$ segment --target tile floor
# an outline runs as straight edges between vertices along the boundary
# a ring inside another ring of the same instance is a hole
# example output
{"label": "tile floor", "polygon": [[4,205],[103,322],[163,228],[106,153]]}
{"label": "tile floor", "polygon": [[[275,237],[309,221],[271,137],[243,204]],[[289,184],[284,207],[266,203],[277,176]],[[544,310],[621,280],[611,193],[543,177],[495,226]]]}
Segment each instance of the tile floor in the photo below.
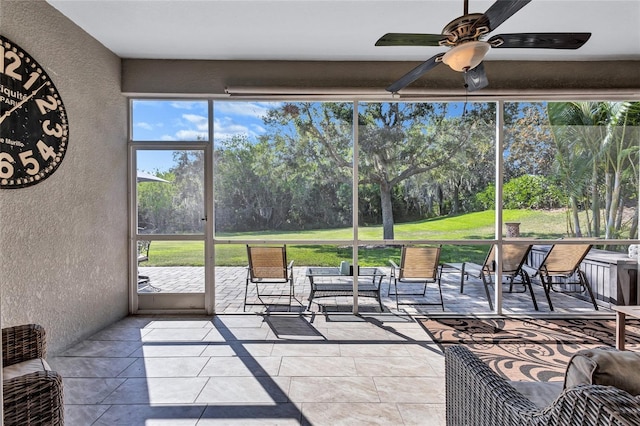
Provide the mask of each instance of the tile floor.
{"label": "tile floor", "polygon": [[83,425],[208,425],[212,424],[267,425],[445,425],[444,356],[417,321],[407,315],[390,315],[312,314],[222,315],[212,317],[127,317],[48,361],[64,377],[66,425]]}
{"label": "tile floor", "polygon": [[[479,280],[465,284],[464,294],[459,291],[459,273],[443,273],[442,291],[445,301],[444,313],[439,307],[418,308],[408,307],[395,308],[395,297],[389,297],[386,284],[382,289],[383,314],[374,298],[360,298],[360,316],[351,315],[352,299],[343,297],[330,297],[313,301],[311,312],[305,310],[310,289],[302,267],[295,271],[297,304],[292,313],[254,314],[236,314],[243,311],[245,268],[216,268],[216,312],[222,314],[212,317],[131,316],[122,320],[48,361],[64,377],[66,425],[86,425],[169,426],[223,424],[232,425],[412,425],[439,426],[445,424],[444,359],[439,348],[415,319],[427,315],[492,315]],[[541,286],[533,285],[540,309],[534,312],[530,295],[523,293],[504,293],[504,314],[509,315],[559,316],[566,315],[614,315],[604,306],[597,313],[589,302],[561,294],[553,294],[555,311],[550,311]],[[203,292],[204,268],[150,268],[143,269],[163,293]]]}

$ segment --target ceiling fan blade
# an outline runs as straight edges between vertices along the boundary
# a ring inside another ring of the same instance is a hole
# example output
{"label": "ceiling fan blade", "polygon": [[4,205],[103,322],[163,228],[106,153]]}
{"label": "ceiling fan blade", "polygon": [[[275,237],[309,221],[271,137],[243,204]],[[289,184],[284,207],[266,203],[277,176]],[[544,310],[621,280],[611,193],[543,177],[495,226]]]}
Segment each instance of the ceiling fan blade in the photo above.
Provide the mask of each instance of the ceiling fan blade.
{"label": "ceiling fan blade", "polygon": [[465,85],[470,93],[471,92],[487,87],[489,83],[485,72],[483,63],[480,63],[479,65],[472,69],[464,73]]}
{"label": "ceiling fan blade", "polygon": [[430,58],[403,76],[398,80],[385,89],[389,92],[395,93],[402,89],[413,82],[419,78],[424,74],[436,66],[441,61],[439,60],[445,53],[440,53]]}
{"label": "ceiling fan blade", "polygon": [[532,0],[498,0],[483,14],[485,15],[474,24],[474,29],[483,25],[487,25],[491,31],[495,30],[496,28],[530,2]]}
{"label": "ceiling fan blade", "polygon": [[535,48],[558,49],[577,49],[584,45],[589,39],[592,33],[521,33],[519,34],[502,34],[491,37],[488,41],[494,48]]}
{"label": "ceiling fan blade", "polygon": [[447,38],[441,34],[428,34],[406,33],[387,33],[378,40],[375,44],[375,46],[439,46],[439,41]]}

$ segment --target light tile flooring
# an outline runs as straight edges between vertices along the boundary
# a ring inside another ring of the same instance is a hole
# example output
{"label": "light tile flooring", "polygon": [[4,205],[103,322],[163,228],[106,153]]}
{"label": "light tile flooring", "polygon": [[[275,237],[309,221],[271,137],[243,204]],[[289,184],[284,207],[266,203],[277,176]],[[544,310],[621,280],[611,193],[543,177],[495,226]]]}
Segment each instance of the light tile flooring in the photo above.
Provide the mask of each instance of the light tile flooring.
{"label": "light tile flooring", "polygon": [[406,315],[309,314],[223,315],[211,317],[127,317],[48,361],[64,377],[66,425],[207,425],[211,424],[272,425],[445,425],[443,354],[418,322]]}
{"label": "light tile flooring", "polygon": [[[165,426],[226,424],[249,425],[445,425],[444,360],[440,349],[415,319],[425,315],[491,315],[482,284],[477,280],[465,284],[464,294],[459,291],[459,275],[448,271],[443,276],[442,289],[445,302],[444,312],[438,307],[396,309],[394,298],[388,295],[386,281],[382,291],[383,313],[374,299],[360,298],[360,316],[351,315],[351,298],[334,297],[315,300],[310,311],[305,311],[309,289],[304,267],[295,270],[297,304],[293,313],[253,314],[241,315],[246,268],[217,268],[216,273],[216,312],[223,314],[212,317],[133,316],[124,319],[49,360],[52,367],[62,374],[65,388],[66,425],[90,425]],[[541,311],[533,311],[531,297],[526,293],[504,293],[504,313],[510,315],[614,315],[603,306],[596,314],[591,303],[569,296],[553,293],[554,311],[550,311],[541,287],[533,285]],[[141,268],[141,272],[151,276],[151,282],[164,293],[203,292],[204,268]]]}

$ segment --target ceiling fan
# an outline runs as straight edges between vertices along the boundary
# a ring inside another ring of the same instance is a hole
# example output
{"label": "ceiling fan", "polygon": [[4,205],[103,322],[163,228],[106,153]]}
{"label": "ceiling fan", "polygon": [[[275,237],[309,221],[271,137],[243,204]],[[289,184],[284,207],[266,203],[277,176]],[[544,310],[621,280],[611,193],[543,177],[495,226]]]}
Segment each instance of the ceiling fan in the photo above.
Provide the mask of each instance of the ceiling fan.
{"label": "ceiling fan", "polygon": [[422,76],[443,61],[455,71],[464,72],[466,89],[470,91],[482,89],[489,84],[482,62],[490,48],[532,48],[555,49],[579,49],[590,37],[592,33],[517,33],[496,35],[484,40],[485,36],[496,28],[530,2],[532,0],[498,0],[484,13],[468,13],[468,0],[464,0],[464,14],[447,24],[440,34],[392,33],[387,33],[376,42],[375,46],[441,46],[450,48],[448,52],[436,54],[406,74],[385,89],[392,93],[396,93]]}

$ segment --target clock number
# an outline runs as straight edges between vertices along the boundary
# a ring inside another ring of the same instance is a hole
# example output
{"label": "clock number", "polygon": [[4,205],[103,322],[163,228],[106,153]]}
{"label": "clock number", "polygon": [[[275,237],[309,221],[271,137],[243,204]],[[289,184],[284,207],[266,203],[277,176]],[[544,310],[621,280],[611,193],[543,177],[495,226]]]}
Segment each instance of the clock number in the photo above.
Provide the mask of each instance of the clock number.
{"label": "clock number", "polygon": [[53,96],[49,95],[47,95],[47,100],[41,99],[36,99],[35,101],[42,115],[44,115],[49,111],[51,111],[57,109],[57,104],[56,100]]}
{"label": "clock number", "polygon": [[14,168],[12,163],[14,162],[13,158],[7,153],[0,153],[0,178],[7,179],[12,177],[14,173]]}
{"label": "clock number", "polygon": [[39,140],[36,145],[41,156],[45,161],[51,158],[55,158],[56,154],[55,149],[47,145],[41,140]]}
{"label": "clock number", "polygon": [[37,174],[40,169],[40,165],[36,159],[32,158],[33,152],[32,150],[28,150],[18,154],[21,161],[25,168],[26,173],[32,176]]}
{"label": "clock number", "polygon": [[55,123],[55,125],[52,129],[50,126],[51,123],[50,120],[44,120],[42,124],[42,128],[44,133],[50,136],[55,136],[53,137],[59,138],[62,136],[63,132],[62,126],[58,123]]}
{"label": "clock number", "polygon": [[[15,72],[21,65],[21,60],[19,56],[15,52],[11,51],[5,52],[4,47],[1,47],[2,58],[2,62],[0,64],[0,72],[1,72],[16,80],[21,81],[23,76]],[[5,67],[5,58],[10,61]]]}
{"label": "clock number", "polygon": [[29,80],[23,85],[24,89],[27,90],[31,88],[32,86],[41,76],[40,74],[34,71],[34,72],[31,73],[30,76]]}

